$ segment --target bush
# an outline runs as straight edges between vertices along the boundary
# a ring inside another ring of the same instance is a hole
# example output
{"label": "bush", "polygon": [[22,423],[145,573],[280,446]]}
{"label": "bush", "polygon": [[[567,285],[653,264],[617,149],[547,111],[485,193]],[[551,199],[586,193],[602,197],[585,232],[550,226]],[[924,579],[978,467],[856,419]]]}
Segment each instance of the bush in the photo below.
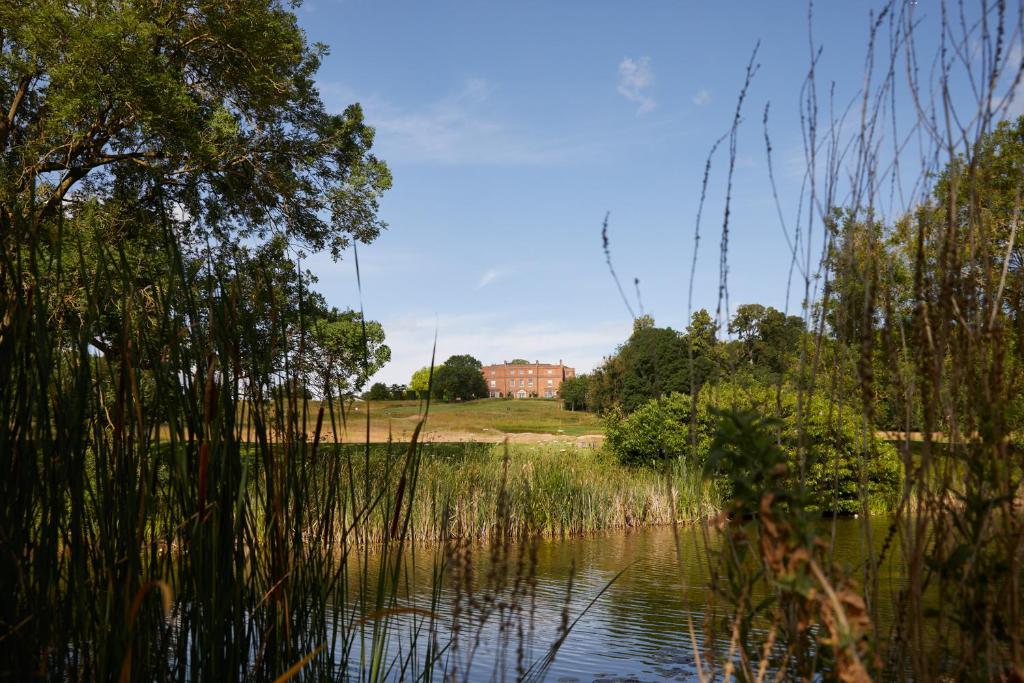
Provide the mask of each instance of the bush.
{"label": "bush", "polygon": [[[849,405],[840,405],[817,392],[812,398],[804,400],[803,439],[805,446],[805,499],[810,510],[846,514],[861,512],[860,492],[862,466],[869,510],[889,510],[899,494],[900,462],[896,447],[875,437],[874,427],[863,428],[859,411]],[[620,409],[612,409],[605,417],[606,444],[623,464],[654,464],[689,453],[690,396],[674,393],[663,399],[647,401],[627,417]],[[795,389],[784,386],[778,396],[775,387],[757,384],[747,387],[724,383],[701,391],[697,409],[697,464],[702,464],[707,456],[713,436],[720,431],[719,410],[745,411],[773,418],[764,424],[774,430],[775,442],[788,457],[791,486],[795,488],[800,467],[798,460],[797,397]],[[727,488],[733,489],[744,473],[730,471],[724,465],[716,471]]]}
{"label": "bush", "polygon": [[[689,396],[679,393],[672,393],[666,398],[649,400],[627,416],[617,407],[605,416],[605,429],[608,446],[621,463],[634,465],[658,463],[662,459],[679,457],[690,452],[690,431],[691,400]],[[710,441],[711,423],[706,409],[698,404],[697,421],[697,449],[698,459],[703,459]]]}
{"label": "bush", "polygon": [[[806,487],[812,504],[809,509],[846,514],[862,512],[860,493],[861,469],[863,465],[868,508],[877,511],[891,509],[899,492],[900,474],[900,459],[896,448],[891,444],[876,438],[874,426],[863,428],[861,415],[849,406],[830,405],[826,398],[815,396],[806,407],[804,418],[804,441],[807,445]],[[795,411],[787,439],[790,452],[796,454]]]}
{"label": "bush", "polygon": [[[899,494],[900,464],[897,450],[890,444],[875,437],[875,427],[863,425],[860,411],[855,407],[832,400],[819,391],[809,398],[804,396],[802,424],[805,459],[805,499],[809,510],[844,514],[861,513],[860,491],[861,471],[863,465],[869,510],[889,510]],[[797,421],[797,391],[786,385],[778,396],[774,387],[760,385],[741,389],[733,385],[721,387],[718,405],[749,410],[778,419],[776,423],[776,437],[781,447],[788,455],[793,488],[797,486],[800,467],[797,456],[800,439]]]}

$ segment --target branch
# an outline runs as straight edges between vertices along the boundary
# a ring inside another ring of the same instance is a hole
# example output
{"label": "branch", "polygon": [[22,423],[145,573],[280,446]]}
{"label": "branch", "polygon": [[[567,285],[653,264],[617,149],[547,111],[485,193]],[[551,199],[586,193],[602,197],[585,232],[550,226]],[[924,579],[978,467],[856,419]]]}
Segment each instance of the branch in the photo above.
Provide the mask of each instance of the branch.
{"label": "branch", "polygon": [[5,118],[0,119],[0,149],[5,147],[17,113],[23,101],[33,77],[32,75],[25,75],[20,79],[18,88]]}
{"label": "branch", "polygon": [[121,161],[129,160],[141,162],[148,159],[161,159],[165,156],[163,150],[152,150],[111,154],[102,154],[91,160],[82,164],[73,165],[69,162],[55,162],[40,166],[37,172],[72,171],[79,169],[90,169]]}

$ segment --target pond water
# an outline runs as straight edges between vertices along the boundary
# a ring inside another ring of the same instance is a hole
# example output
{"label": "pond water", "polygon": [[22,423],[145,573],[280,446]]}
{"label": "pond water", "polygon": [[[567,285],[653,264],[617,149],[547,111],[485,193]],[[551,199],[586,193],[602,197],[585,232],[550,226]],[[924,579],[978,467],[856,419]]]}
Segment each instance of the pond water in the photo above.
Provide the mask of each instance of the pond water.
{"label": "pond water", "polygon": [[[414,569],[402,578],[406,598],[401,605],[433,612],[437,618],[439,644],[446,642],[453,623],[458,623],[459,643],[444,650],[442,668],[460,680],[515,680],[518,672],[541,660],[558,637],[563,619],[573,620],[594,600],[570,633],[542,678],[549,681],[696,680],[690,622],[699,640],[707,595],[708,564],[699,528],[680,527],[678,556],[675,533],[669,526],[649,529],[611,532],[559,540],[545,540],[536,546],[533,562],[525,552],[525,566],[536,566],[534,581],[528,581],[529,569],[516,569],[518,548],[511,549],[511,568],[503,591],[487,590],[496,581],[486,547],[477,548],[473,576],[451,571],[443,589],[432,597],[432,554],[419,550]],[[864,555],[864,523],[856,519],[823,521],[823,531],[834,535],[835,560],[860,576],[858,567]],[[408,667],[403,673],[394,668],[388,678],[415,678],[423,665],[425,618],[415,615],[396,619],[390,636],[389,653],[409,641],[414,629],[419,628],[419,654],[407,658]],[[893,598],[899,587],[897,562],[890,557],[882,571],[882,594]],[[870,520],[875,547],[880,547],[888,530],[889,519]],[[879,628],[887,628],[893,613],[882,605]],[[526,603],[517,615],[502,607],[502,602]],[[535,585],[532,600],[523,598],[526,584]],[[516,575],[522,576],[519,598],[514,595]],[[567,587],[571,575],[573,586],[567,602]]]}

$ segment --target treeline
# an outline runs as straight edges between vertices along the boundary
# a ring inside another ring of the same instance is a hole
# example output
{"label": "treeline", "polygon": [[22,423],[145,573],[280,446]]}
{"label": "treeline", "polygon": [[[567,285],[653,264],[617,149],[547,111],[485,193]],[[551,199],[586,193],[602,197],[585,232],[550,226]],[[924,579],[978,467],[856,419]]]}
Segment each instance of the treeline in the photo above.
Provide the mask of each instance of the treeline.
{"label": "treeline", "polygon": [[457,354],[450,357],[441,364],[433,367],[426,366],[418,370],[412,375],[409,385],[399,397],[392,387],[389,398],[415,398],[424,399],[428,397],[444,401],[463,401],[488,397],[488,389],[482,373],[482,365],[479,360],[469,354]]}
{"label": "treeline", "polygon": [[[1021,390],[1024,329],[1024,248],[1016,229],[1020,219],[1020,178],[1024,163],[1024,117],[1000,123],[980,144],[971,167],[977,180],[969,185],[954,181],[966,162],[954,162],[939,175],[932,198],[889,225],[867,212],[836,210],[829,215],[823,295],[803,317],[755,303],[739,305],[728,320],[717,325],[705,309],[697,310],[684,332],[657,326],[649,315],[636,318],[631,336],[592,373],[564,382],[559,393],[567,408],[631,414],[649,401],[677,393],[697,396],[723,382],[753,391],[771,388],[783,393],[798,390],[823,393],[869,416],[873,430],[914,432],[963,430],[970,421],[975,429],[993,429],[995,424],[977,423],[961,398],[928,410],[917,375],[923,371],[920,344],[932,349],[939,330],[950,336],[940,355],[927,355],[931,372],[953,372],[965,386],[981,386],[996,371],[1003,410],[991,416],[1004,438],[1016,437],[1024,420],[1024,394]],[[1001,317],[998,358],[972,363],[970,323],[996,325]],[[947,237],[939,229],[948,215],[951,193],[958,207],[955,220],[980,222],[986,230],[968,239],[966,229]],[[941,299],[949,313],[944,315],[921,304],[929,297]],[[965,260],[954,273],[947,270],[955,255]],[[998,359],[997,370],[986,366]]]}
{"label": "treeline", "polygon": [[640,316],[635,320],[631,336],[592,373],[562,383],[560,394],[567,408],[584,409],[605,413],[615,409],[629,414],[651,400],[674,393],[699,393],[704,386],[726,377],[733,379],[743,378],[751,384],[772,385],[784,380],[794,371],[805,330],[804,319],[758,304],[746,304],[738,307],[728,326],[731,338],[719,339],[719,329],[708,312],[702,308],[694,313],[686,330],[681,332],[668,327],[658,327],[651,315]]}
{"label": "treeline", "polygon": [[[900,456],[884,435],[923,433],[943,442],[954,437],[987,441],[1000,450],[1015,447],[1024,435],[1023,335],[1024,327],[1024,249],[1015,234],[1020,214],[1020,180],[1024,164],[1024,118],[999,124],[979,147],[974,165],[978,181],[968,190],[954,187],[962,165],[955,161],[938,178],[932,198],[889,225],[867,212],[840,209],[829,214],[822,297],[801,317],[759,304],[742,304],[720,325],[704,309],[697,311],[684,331],[658,326],[649,315],[636,318],[631,336],[592,373],[563,383],[559,394],[567,409],[590,409],[604,415],[609,446],[623,462],[655,464],[670,458],[688,458],[695,466],[706,467],[727,413],[739,411],[772,420],[771,432],[813,507],[845,512],[891,509],[898,503]],[[978,223],[984,231],[941,232],[939,226],[950,219]],[[991,347],[981,354],[972,324],[995,336]],[[733,485],[741,472],[720,472]],[[961,209],[952,214],[948,208],[951,194]],[[905,444],[904,465],[914,462]],[[946,339],[941,351],[936,345],[939,335]]]}

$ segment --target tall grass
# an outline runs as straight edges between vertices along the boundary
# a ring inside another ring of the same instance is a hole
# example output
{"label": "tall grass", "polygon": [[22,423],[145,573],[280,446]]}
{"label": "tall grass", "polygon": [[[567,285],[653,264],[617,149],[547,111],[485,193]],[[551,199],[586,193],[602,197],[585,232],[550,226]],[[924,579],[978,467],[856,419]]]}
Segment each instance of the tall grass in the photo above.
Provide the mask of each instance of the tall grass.
{"label": "tall grass", "polygon": [[[1011,103],[1021,96],[1024,8],[1019,3],[982,1],[975,3],[886,2],[867,19],[863,85],[849,104],[838,102],[835,84],[823,88],[819,51],[831,49],[810,39],[810,61],[799,104],[806,160],[797,216],[787,216],[777,195],[781,228],[791,255],[789,288],[800,298],[807,330],[792,381],[798,389],[797,427],[806,433],[803,413],[812,394],[826,395],[838,412],[854,410],[868,435],[884,397],[901,423],[902,492],[884,539],[878,543],[864,514],[863,545],[871,551],[859,567],[841,567],[832,561],[829,532],[813,528],[806,514],[803,459],[797,472],[788,473],[773,438],[772,418],[733,411],[725,416],[713,453],[753,474],[726,507],[757,522],[704,527],[709,550],[716,547],[711,583],[716,595],[706,624],[701,677],[867,680],[1018,680],[1024,671],[1024,524],[1020,451],[1014,443],[1024,427],[1017,407],[1022,385],[1021,211],[1022,179],[1019,132],[1005,144],[993,143],[999,119],[1012,117]],[[719,321],[728,319],[729,202],[744,100],[756,66],[752,59],[730,131],[720,259]],[[894,597],[880,589],[879,566],[896,551],[905,563],[905,583]],[[775,190],[767,105],[763,120],[770,183]],[[882,602],[893,602],[896,616],[890,628],[879,627]],[[860,459],[862,473],[876,455],[865,436]],[[859,498],[866,514],[870,505],[863,473]],[[800,483],[794,488],[783,481],[790,473]],[[802,435],[800,453],[812,446]]]}
{"label": "tall grass", "polygon": [[[530,533],[552,536],[570,536],[601,530],[669,524],[681,520],[690,522],[718,511],[718,493],[713,483],[704,482],[701,471],[675,462],[671,474],[671,491],[666,485],[664,473],[652,469],[621,466],[611,454],[599,449],[578,449],[566,444],[520,445],[459,444],[423,446],[418,478],[418,493],[411,507],[410,537],[418,541],[439,542],[451,537],[480,541],[496,536],[519,538]],[[386,446],[375,446],[369,477],[376,482],[385,472]],[[379,539],[386,532],[382,519],[371,519],[364,528],[370,541]],[[352,474],[359,480],[366,476],[358,463]]]}
{"label": "tall grass", "polygon": [[[5,248],[0,256],[0,526],[0,577],[6,595],[0,603],[0,676],[13,679],[178,680],[276,680],[280,676],[383,678],[396,653],[385,651],[390,610],[397,601],[398,558],[409,539],[420,457],[416,438],[379,463],[387,475],[376,481],[352,477],[370,450],[326,449],[320,438],[338,414],[330,401],[319,409],[313,434],[301,429],[308,406],[295,394],[286,352],[283,367],[272,365],[267,348],[289,349],[295,337],[278,315],[287,303],[267,289],[246,303],[231,276],[229,258],[201,271],[187,267],[175,236],[167,228],[160,271],[142,288],[124,252],[100,242],[87,243],[62,220],[55,235],[21,220],[3,226]],[[371,581],[359,539],[371,518],[381,529],[375,561],[388,569]],[[97,353],[100,338],[115,340],[104,354]],[[247,316],[259,316],[265,324],[260,334]]]}
{"label": "tall grass", "polygon": [[[335,398],[315,403],[305,400],[293,358],[303,350],[303,320],[286,322],[289,302],[261,272],[238,278],[230,254],[206,252],[206,266],[195,268],[169,229],[146,282],[119,247],[86,240],[62,220],[52,236],[23,221],[9,225],[0,264],[0,540],[0,573],[6,593],[0,604],[0,676],[13,679],[222,680],[349,679],[470,678],[472,668],[457,656],[460,614],[481,630],[492,612],[521,643],[531,628],[526,603],[539,537],[666,522],[703,513],[715,500],[695,473],[678,470],[673,493],[656,473],[624,469],[590,448],[420,444],[420,424],[406,443],[340,443],[340,434],[369,433],[375,416],[346,412]],[[416,540],[438,543],[430,608],[414,607],[407,585],[411,546]],[[534,663],[519,649],[513,658],[519,675],[540,677],[572,626],[566,611],[559,639]],[[455,584],[455,622],[440,624],[436,608],[444,586]],[[489,555],[487,577],[458,585],[473,573],[481,551]]]}

